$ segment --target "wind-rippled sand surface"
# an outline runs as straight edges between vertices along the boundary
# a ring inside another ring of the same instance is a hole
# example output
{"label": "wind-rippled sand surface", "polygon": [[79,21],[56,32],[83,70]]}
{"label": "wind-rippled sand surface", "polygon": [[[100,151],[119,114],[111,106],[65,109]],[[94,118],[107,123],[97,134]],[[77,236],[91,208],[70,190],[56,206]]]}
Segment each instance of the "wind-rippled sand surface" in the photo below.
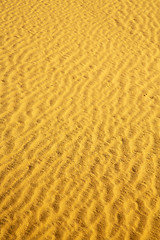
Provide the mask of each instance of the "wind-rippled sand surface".
{"label": "wind-rippled sand surface", "polygon": [[160,240],[160,234],[160,4],[159,0],[18,0],[1,0],[0,6],[1,10],[0,17],[0,40],[1,44],[0,59],[1,64],[0,75],[0,97],[1,101],[0,110],[0,240],[99,240],[136,240],[140,239],[151,240]]}

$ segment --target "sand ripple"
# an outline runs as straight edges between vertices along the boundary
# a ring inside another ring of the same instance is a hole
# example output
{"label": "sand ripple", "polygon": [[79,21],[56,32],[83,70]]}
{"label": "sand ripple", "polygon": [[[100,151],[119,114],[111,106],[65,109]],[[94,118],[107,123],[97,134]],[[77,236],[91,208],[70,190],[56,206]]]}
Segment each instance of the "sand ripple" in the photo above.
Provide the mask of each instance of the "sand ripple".
{"label": "sand ripple", "polygon": [[0,109],[0,240],[7,240],[49,240],[53,239],[76,240],[111,240],[136,240],[140,239],[151,240],[160,240],[160,106],[160,48],[159,41],[160,19],[159,15],[160,4],[158,0],[114,0],[110,1],[104,0],[93,1],[89,0],[61,0],[57,1],[43,0],[1,0],[0,7],[0,98],[1,102]]}

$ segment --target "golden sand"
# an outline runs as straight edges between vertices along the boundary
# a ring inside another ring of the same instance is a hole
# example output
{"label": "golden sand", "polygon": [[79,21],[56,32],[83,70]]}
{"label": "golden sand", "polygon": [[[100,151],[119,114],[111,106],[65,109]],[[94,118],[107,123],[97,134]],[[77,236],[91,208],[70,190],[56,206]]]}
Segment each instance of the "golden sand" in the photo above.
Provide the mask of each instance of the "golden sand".
{"label": "golden sand", "polygon": [[0,97],[1,101],[0,110],[0,240],[111,240],[136,240],[140,239],[151,240],[160,240],[160,234],[160,56],[160,0],[20,0],[0,0],[0,39],[1,43],[0,60],[1,64],[0,75]]}

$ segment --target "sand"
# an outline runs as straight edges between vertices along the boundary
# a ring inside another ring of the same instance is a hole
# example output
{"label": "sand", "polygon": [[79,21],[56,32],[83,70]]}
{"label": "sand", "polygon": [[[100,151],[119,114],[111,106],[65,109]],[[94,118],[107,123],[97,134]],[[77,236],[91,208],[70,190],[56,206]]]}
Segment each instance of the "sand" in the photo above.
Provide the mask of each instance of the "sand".
{"label": "sand", "polygon": [[0,109],[0,240],[111,240],[136,240],[140,239],[151,240],[160,240],[160,234],[160,4],[159,0],[17,0],[0,0],[0,41],[1,45],[0,56],[0,98],[1,102]]}

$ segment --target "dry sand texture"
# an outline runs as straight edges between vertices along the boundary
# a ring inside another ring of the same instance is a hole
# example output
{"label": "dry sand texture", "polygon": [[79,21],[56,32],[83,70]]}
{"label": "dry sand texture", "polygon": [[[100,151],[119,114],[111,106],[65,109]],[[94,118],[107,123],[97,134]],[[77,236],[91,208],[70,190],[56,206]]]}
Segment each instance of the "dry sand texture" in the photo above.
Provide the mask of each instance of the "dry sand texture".
{"label": "dry sand texture", "polygon": [[1,40],[0,96],[1,100],[0,113],[0,240],[111,240],[136,240],[140,239],[151,240],[160,240],[160,124],[160,97],[159,93],[160,79],[160,0],[154,0],[1,0],[0,6]]}

